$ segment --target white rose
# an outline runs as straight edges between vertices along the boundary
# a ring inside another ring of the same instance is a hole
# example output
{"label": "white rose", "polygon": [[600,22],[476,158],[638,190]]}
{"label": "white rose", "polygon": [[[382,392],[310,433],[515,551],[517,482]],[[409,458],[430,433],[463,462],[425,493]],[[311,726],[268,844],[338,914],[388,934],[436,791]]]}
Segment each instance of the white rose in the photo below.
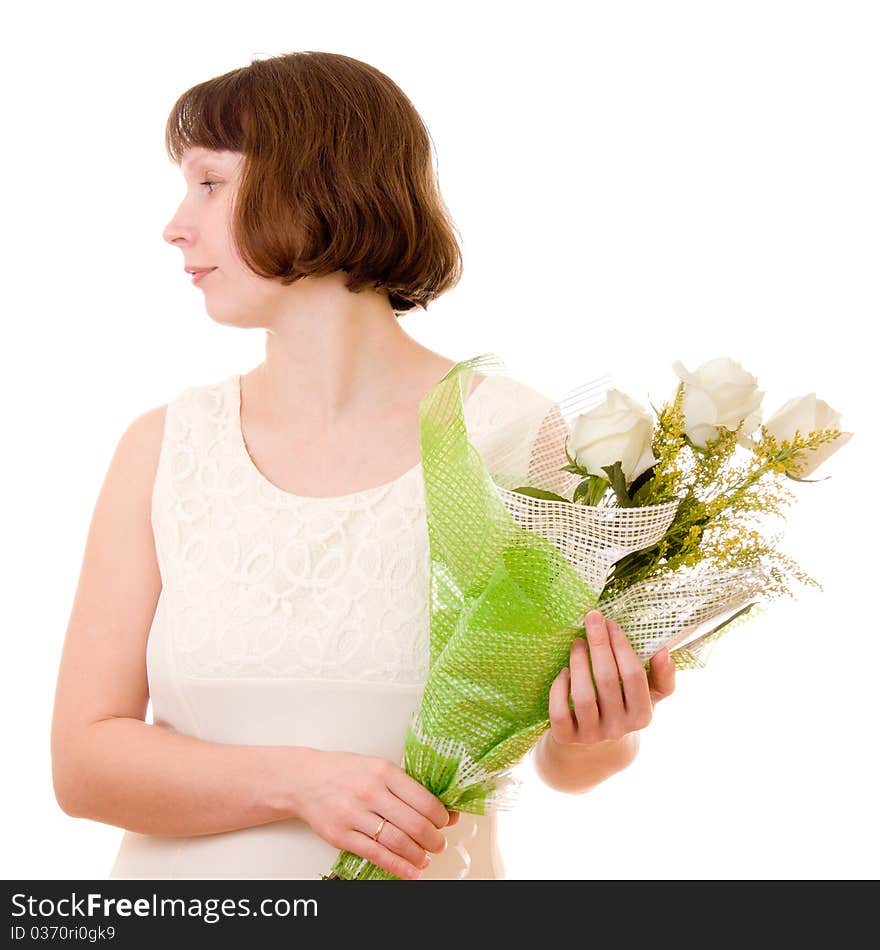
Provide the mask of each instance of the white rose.
{"label": "white rose", "polygon": [[569,451],[579,465],[590,473],[607,479],[607,473],[602,471],[602,466],[610,466],[619,460],[627,485],[657,461],[652,452],[653,416],[623,392],[612,388],[606,394],[605,403],[577,416],[573,422],[569,443]]}
{"label": "white rose", "polygon": [[[781,407],[764,425],[765,429],[779,443],[783,441],[793,441],[796,430],[805,438],[812,432],[817,432],[824,429],[840,429],[840,414],[826,402],[816,398],[815,392],[804,396],[792,398]],[[821,444],[817,448],[804,450],[796,459],[797,469],[792,472],[797,477],[805,477],[810,474],[825,460],[853,437],[851,432],[841,432],[840,436],[832,441]]]}
{"label": "white rose", "polygon": [[747,447],[751,444],[747,436],[757,428],[761,419],[761,404],[764,393],[757,390],[757,378],[745,371],[739,363],[729,358],[717,358],[703,363],[691,374],[679,360],[672,364],[674,371],[685,384],[682,405],[685,418],[685,433],[699,448],[705,448],[707,442],[719,437],[719,426],[734,432],[742,421],[744,423],[736,442]]}

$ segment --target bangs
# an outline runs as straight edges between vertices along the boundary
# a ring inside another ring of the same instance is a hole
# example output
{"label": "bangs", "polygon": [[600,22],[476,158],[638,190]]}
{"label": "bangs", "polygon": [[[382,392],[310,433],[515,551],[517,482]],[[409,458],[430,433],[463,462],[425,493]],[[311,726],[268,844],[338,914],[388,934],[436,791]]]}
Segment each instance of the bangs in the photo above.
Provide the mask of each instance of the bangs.
{"label": "bangs", "polygon": [[206,81],[187,90],[176,101],[167,120],[165,134],[166,153],[171,161],[179,166],[187,150],[195,146],[216,151],[222,150],[243,151],[246,138],[242,118],[249,111],[250,85],[238,69]]}
{"label": "bangs", "polygon": [[165,145],[169,159],[180,167],[186,152],[194,147],[243,155],[232,224],[234,242],[245,265],[258,275],[288,285],[305,277],[345,272],[348,290],[384,289],[395,314],[421,308],[457,284],[462,273],[461,251],[454,223],[440,193],[428,131],[410,99],[388,76],[369,64],[340,54],[306,51],[261,59],[191,87],[176,100],[166,122]]}

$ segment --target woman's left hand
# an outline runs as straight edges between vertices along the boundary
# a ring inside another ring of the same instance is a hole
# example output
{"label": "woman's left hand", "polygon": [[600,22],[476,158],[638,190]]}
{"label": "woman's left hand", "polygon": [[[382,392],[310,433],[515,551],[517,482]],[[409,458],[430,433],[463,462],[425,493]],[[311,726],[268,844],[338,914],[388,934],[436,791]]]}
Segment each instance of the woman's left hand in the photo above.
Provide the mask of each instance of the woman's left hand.
{"label": "woman's left hand", "polygon": [[[553,738],[561,745],[589,746],[608,741],[618,741],[631,732],[645,728],[651,722],[654,705],[674,691],[675,665],[664,648],[651,658],[648,673],[619,626],[596,609],[586,613],[585,622],[589,647],[582,636],[573,641],[570,652],[570,668],[562,670],[551,686],[549,699],[550,729]],[[569,705],[569,694],[573,700],[574,712]]]}

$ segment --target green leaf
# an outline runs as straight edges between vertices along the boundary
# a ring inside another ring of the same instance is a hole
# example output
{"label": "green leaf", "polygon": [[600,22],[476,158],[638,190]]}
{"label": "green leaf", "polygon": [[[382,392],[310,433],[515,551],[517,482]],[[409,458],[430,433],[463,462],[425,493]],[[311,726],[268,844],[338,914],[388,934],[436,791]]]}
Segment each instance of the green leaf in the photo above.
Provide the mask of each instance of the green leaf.
{"label": "green leaf", "polygon": [[636,491],[632,493],[632,499],[635,506],[640,506],[648,501],[650,495],[651,485],[649,480],[640,486]]}
{"label": "green leaf", "polygon": [[532,497],[558,501],[569,502],[569,499],[555,493],[530,486],[522,486],[511,490]]}
{"label": "green leaf", "polygon": [[753,601],[740,608],[733,614],[725,620],[710,630],[700,635],[695,639],[687,642],[679,646],[675,652],[679,650],[684,653],[702,643],[715,639],[722,629],[742,615],[746,613],[758,604],[758,601]]}
{"label": "green leaf", "polygon": [[754,601],[739,609],[727,619],[712,629],[707,635],[710,635],[715,633],[730,623],[738,617],[753,608],[758,602]]}
{"label": "green leaf", "polygon": [[621,461],[617,461],[610,466],[603,466],[602,470],[606,472],[610,483],[621,507],[634,507],[634,504],[628,493],[626,482],[622,469]]}
{"label": "green leaf", "polygon": [[589,499],[593,477],[588,475],[586,478],[582,480],[574,490],[573,501],[576,502],[582,497],[587,496]]}
{"label": "green leaf", "polygon": [[632,483],[629,489],[629,497],[634,500],[638,491],[653,477],[655,467],[660,462],[656,462],[640,474]]}

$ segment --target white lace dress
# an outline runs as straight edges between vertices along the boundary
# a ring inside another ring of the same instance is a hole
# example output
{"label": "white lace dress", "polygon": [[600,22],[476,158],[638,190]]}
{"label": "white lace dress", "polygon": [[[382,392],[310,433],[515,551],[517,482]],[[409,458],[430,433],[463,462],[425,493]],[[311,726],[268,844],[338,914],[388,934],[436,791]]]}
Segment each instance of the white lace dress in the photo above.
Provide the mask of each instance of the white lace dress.
{"label": "white lace dress", "polygon": [[[240,422],[240,377],[237,373],[218,383],[188,387],[169,403],[152,501],[152,524],[163,585],[145,650],[153,721],[182,733],[217,743],[300,746],[381,756],[400,765],[407,726],[419,703],[429,666],[429,551],[421,464],[389,483],[343,496],[317,498],[294,495],[275,486],[254,465],[243,441]],[[172,838],[125,831],[109,878],[318,878],[329,870],[339,851],[294,817],[232,832]],[[504,877],[494,817],[463,814],[455,826],[443,830],[449,846],[433,859],[420,878],[487,879]],[[465,416],[469,438],[485,458],[491,455],[493,431],[513,413],[521,416],[525,401],[534,407],[537,428],[550,400],[508,375],[489,374],[465,399]]]}

